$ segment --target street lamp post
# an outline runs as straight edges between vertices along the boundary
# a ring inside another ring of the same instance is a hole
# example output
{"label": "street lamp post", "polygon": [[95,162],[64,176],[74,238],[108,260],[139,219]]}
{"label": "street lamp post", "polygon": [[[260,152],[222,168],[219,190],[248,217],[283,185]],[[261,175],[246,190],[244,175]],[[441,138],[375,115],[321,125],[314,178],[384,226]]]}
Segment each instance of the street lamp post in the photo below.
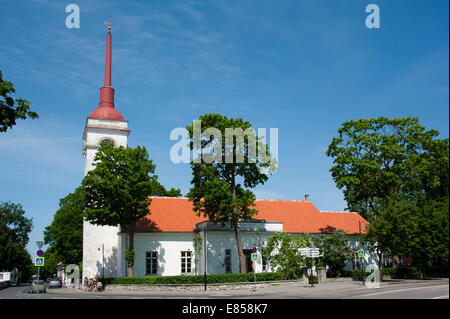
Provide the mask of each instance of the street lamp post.
{"label": "street lamp post", "polygon": [[204,289],[206,292],[207,288],[207,220],[206,222],[204,232]]}
{"label": "street lamp post", "polygon": [[[102,282],[104,282],[104,244],[102,244]],[[98,249],[100,252],[100,247]]]}

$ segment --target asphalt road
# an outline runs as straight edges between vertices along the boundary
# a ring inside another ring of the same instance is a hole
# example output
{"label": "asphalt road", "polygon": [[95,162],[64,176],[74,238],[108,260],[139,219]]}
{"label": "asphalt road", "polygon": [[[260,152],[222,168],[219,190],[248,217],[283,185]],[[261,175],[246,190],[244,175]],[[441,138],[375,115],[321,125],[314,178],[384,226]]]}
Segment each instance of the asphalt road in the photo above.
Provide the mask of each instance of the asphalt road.
{"label": "asphalt road", "polygon": [[21,285],[0,290],[0,299],[123,299],[236,299],[449,299],[449,279],[439,280],[411,281],[405,280],[389,283],[383,283],[381,287],[372,289],[362,286],[360,282],[331,283],[316,285],[314,287],[295,285],[260,288],[255,292],[249,287],[235,290],[211,291],[202,292],[188,291],[178,293],[174,292],[116,292],[112,291],[101,293],[86,293],[65,288],[59,289],[47,289],[47,294],[27,294],[28,285]]}

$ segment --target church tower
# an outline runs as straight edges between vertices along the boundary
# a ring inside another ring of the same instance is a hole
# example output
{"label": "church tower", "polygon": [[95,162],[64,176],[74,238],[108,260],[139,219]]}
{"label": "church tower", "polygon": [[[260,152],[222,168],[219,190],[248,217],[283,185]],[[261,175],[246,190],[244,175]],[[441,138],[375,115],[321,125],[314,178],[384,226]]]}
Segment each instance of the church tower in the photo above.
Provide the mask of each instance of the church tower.
{"label": "church tower", "polygon": [[[95,168],[93,164],[95,155],[102,142],[110,142],[116,147],[122,146],[127,148],[127,139],[130,132],[128,129],[128,123],[114,107],[114,90],[111,86],[111,27],[109,26],[107,35],[104,85],[100,90],[100,100],[98,108],[93,111],[86,120],[83,136],[84,143],[83,150],[83,154],[85,158],[85,175],[91,170]],[[95,276],[98,278],[105,277],[117,277],[120,272],[120,245],[118,233],[120,232],[120,226],[97,226],[85,221],[83,223],[83,277],[91,278]]]}

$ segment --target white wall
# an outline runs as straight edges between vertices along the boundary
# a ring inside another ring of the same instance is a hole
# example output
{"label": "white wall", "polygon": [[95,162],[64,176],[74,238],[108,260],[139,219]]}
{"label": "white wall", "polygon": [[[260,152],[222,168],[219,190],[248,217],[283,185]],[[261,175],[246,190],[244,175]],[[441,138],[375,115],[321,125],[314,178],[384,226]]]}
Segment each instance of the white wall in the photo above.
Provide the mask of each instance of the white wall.
{"label": "white wall", "polygon": [[[161,232],[153,233],[135,233],[134,243],[136,254],[134,272],[136,277],[143,276],[147,276],[145,267],[146,263],[146,252],[153,251],[158,251],[158,276],[168,276],[181,275],[181,251],[186,251],[191,250],[194,254],[194,241],[195,233]],[[232,273],[239,273],[239,262],[234,232],[207,232],[207,243],[208,247],[207,262],[208,274],[212,274],[225,273],[225,249],[231,249]],[[118,276],[122,277],[127,276],[127,268],[123,251],[128,247],[128,237],[126,233],[120,233],[120,247],[119,252],[120,256]],[[204,274],[204,258],[203,251],[198,255],[192,257],[192,274]],[[243,249],[252,249],[257,239],[255,233],[247,233],[243,232],[241,235],[243,245]],[[262,272],[262,261],[260,260],[256,265],[256,272]],[[259,240],[266,242],[270,234],[266,233],[261,235]],[[199,259],[196,267],[195,257]],[[203,238],[202,232],[197,235]]]}
{"label": "white wall", "polygon": [[[105,277],[117,277],[121,271],[120,266],[121,253],[119,249],[120,241],[118,234],[120,230],[120,226],[96,226],[84,220],[83,225],[83,270],[82,278],[86,277],[91,278],[95,276],[102,277],[104,272]],[[101,141],[106,138],[113,139],[115,147],[120,146],[127,147],[127,138],[130,132],[128,129],[128,122],[124,121],[117,121],[94,119],[88,117],[83,135],[84,144],[83,151],[85,158],[85,175],[94,168],[93,163],[94,158]]]}
{"label": "white wall", "polygon": [[[148,251],[158,251],[158,276],[166,276],[181,275],[181,251],[185,251],[189,250],[194,252],[194,245],[193,240],[196,235],[195,233],[159,232],[153,233],[137,233],[135,236],[135,248],[136,252],[135,267],[135,276],[147,276],[145,273],[145,253]],[[225,273],[225,249],[231,249],[231,261],[232,273],[239,273],[239,261],[234,231],[207,231],[207,274],[218,274]],[[243,249],[251,249],[255,246],[266,245],[268,240],[272,233],[260,233],[258,237],[255,232],[241,232],[241,237]],[[127,269],[123,251],[127,246],[128,242],[126,233],[120,233],[121,240],[120,251],[121,256],[118,276],[127,276]],[[197,268],[195,266],[195,257],[192,258],[192,274],[204,274],[204,258],[203,251],[201,251]],[[372,263],[377,264],[376,255],[366,252],[364,267]],[[349,236],[349,240],[352,246],[359,249],[358,237]],[[256,264],[256,273],[262,272],[262,260],[260,259]],[[204,238],[204,232],[199,232],[197,236]],[[346,268],[348,270],[352,269],[351,261]],[[267,271],[272,271],[269,264]],[[259,253],[262,247],[258,247]],[[202,246],[204,248],[204,240]]]}
{"label": "white wall", "polygon": [[[154,233],[136,233],[134,239],[134,246],[136,253],[134,271],[135,277],[147,276],[146,271],[146,252],[154,251],[158,251],[158,267],[156,275],[161,276],[181,275],[181,251],[190,251],[194,252],[194,233],[162,232],[156,232]],[[120,262],[120,276],[127,276],[127,266],[123,252]],[[128,237],[126,233],[120,233],[122,253],[128,246]],[[192,262],[192,274],[195,274],[195,264],[193,257]]]}

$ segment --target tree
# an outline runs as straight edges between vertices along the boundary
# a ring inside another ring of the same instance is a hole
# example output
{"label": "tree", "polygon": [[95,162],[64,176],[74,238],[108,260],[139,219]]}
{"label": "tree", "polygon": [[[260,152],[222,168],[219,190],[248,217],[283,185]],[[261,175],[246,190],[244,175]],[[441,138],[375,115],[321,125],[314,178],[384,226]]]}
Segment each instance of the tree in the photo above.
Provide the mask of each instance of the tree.
{"label": "tree", "polygon": [[72,193],[61,199],[59,203],[59,208],[54,215],[52,223],[45,228],[44,235],[45,244],[50,245],[46,252],[46,255],[52,253],[57,261],[56,263],[62,262],[67,265],[70,264],[79,264],[82,260],[83,234],[83,214],[85,202],[84,199],[84,195],[81,186]]}
{"label": "tree", "polygon": [[[330,170],[338,188],[342,189],[349,209],[359,213],[370,222],[366,239],[376,249],[379,256],[384,252],[390,251],[394,255],[408,250],[408,240],[413,237],[420,238],[420,233],[412,234],[413,230],[419,232],[425,228],[409,224],[412,220],[423,225],[427,221],[421,218],[414,207],[424,207],[430,205],[432,200],[440,201],[448,195],[448,139],[438,139],[439,132],[435,130],[426,130],[419,123],[417,118],[390,119],[381,117],[377,119],[364,119],[345,122],[338,131],[339,136],[334,138],[327,151],[326,155],[332,157],[334,166]],[[429,218],[434,219],[439,217],[433,213]]]}
{"label": "tree", "polygon": [[308,236],[304,237],[297,235],[284,232],[277,232],[268,239],[267,246],[263,248],[263,258],[267,260],[276,271],[281,271],[285,280],[296,279],[300,278],[305,268],[310,268],[310,258],[300,255],[300,249],[312,246]]}
{"label": "tree", "polygon": [[[197,215],[208,217],[213,223],[230,224],[234,229],[238,251],[240,272],[246,272],[246,264],[241,243],[239,221],[247,219],[257,214],[256,210],[249,207],[254,206],[255,196],[248,188],[254,188],[259,184],[263,184],[268,180],[268,176],[275,168],[274,160],[264,162],[261,158],[256,156],[256,151],[270,159],[269,148],[256,137],[250,123],[239,118],[235,119],[218,114],[204,114],[191,126],[187,126],[190,138],[190,149],[201,156],[192,159],[191,166],[193,174],[192,186],[187,196],[193,203],[193,208]],[[236,138],[230,136],[234,131]]]}
{"label": "tree", "polygon": [[422,277],[426,277],[427,268],[427,264],[440,258],[444,258],[448,260],[449,252],[448,241],[449,243],[449,204],[448,197],[438,200],[428,200],[415,204],[404,205],[407,207],[406,213],[407,219],[403,222],[404,226],[402,230],[406,239],[403,243],[403,251],[412,257],[413,263],[419,267],[421,271]]}
{"label": "tree", "polygon": [[158,176],[154,174],[155,166],[149,157],[145,147],[127,148],[122,147],[116,148],[108,143],[103,143],[95,155],[95,168],[87,173],[82,183],[85,200],[84,216],[88,222],[98,225],[120,226],[129,233],[128,247],[125,253],[128,266],[128,276],[134,276],[134,236],[136,228],[136,223],[150,213],[149,206],[151,202],[150,196],[166,194],[164,188],[158,181]]}
{"label": "tree", "polygon": [[3,80],[2,76],[2,72],[0,70],[0,132],[5,132],[16,124],[16,119],[25,119],[28,117],[34,119],[39,117],[37,113],[33,111],[30,111],[30,102],[26,100],[19,98],[15,99],[10,95],[15,92],[15,90],[12,83],[7,81]]}
{"label": "tree", "polygon": [[31,257],[25,248],[29,240],[28,235],[32,228],[32,219],[24,216],[25,214],[22,205],[9,202],[2,202],[0,205],[0,269],[7,270],[11,270],[15,268],[19,269],[20,275],[22,278],[26,278],[31,274],[33,269],[31,266]]}
{"label": "tree", "polygon": [[318,237],[313,238],[312,240],[317,248],[323,253],[322,262],[329,266],[329,271],[332,277],[338,277],[345,267],[348,261],[350,261],[354,253],[348,242],[347,236],[344,230],[334,229],[331,234],[323,234]]}

